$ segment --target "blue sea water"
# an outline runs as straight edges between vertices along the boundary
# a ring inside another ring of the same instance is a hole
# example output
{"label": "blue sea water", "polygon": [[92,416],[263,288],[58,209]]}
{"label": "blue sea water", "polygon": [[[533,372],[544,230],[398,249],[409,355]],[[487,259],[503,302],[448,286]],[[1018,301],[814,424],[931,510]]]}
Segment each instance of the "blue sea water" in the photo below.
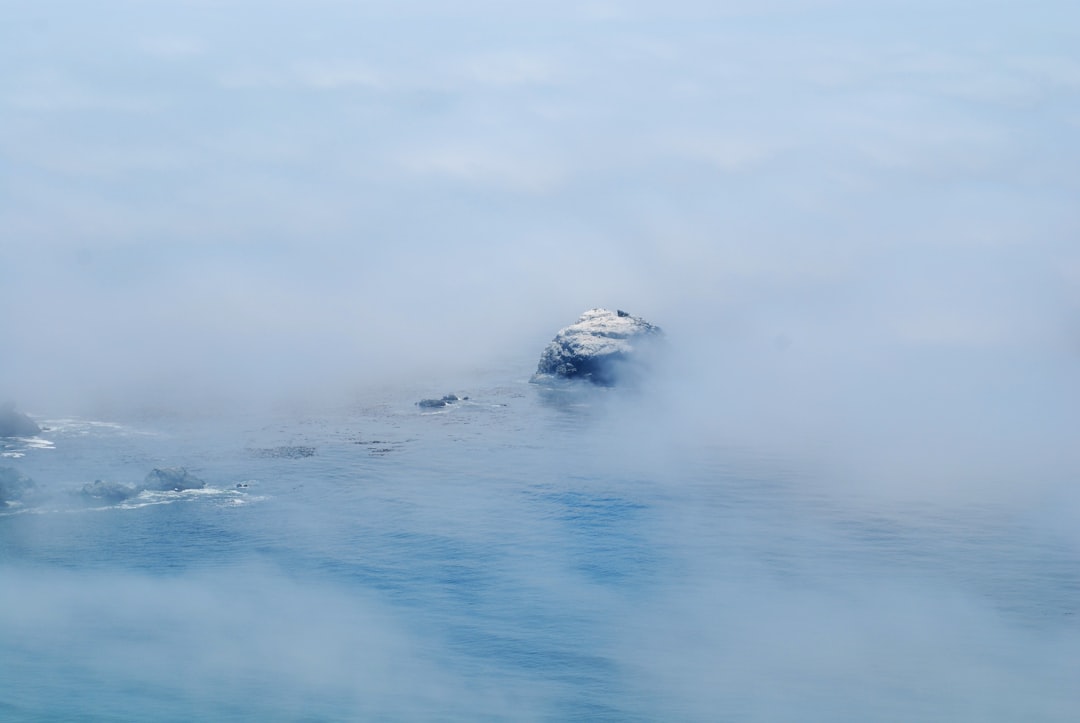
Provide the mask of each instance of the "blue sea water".
{"label": "blue sea water", "polygon": [[[33,477],[50,494],[39,506],[0,509],[0,719],[14,721],[366,720],[687,721],[1072,721],[1080,719],[1080,552],[1076,536],[1041,524],[1039,515],[1004,504],[859,495],[781,457],[666,430],[664,417],[639,412],[634,393],[616,390],[545,389],[510,376],[463,389],[386,390],[321,410],[280,408],[264,413],[141,414],[45,419],[39,438],[3,441],[1,462]],[[86,504],[70,493],[96,478],[136,484],[154,467],[182,465],[209,483],[205,490],[143,494],[119,505]],[[414,402],[451,391],[470,397],[443,409],[420,409]]]}

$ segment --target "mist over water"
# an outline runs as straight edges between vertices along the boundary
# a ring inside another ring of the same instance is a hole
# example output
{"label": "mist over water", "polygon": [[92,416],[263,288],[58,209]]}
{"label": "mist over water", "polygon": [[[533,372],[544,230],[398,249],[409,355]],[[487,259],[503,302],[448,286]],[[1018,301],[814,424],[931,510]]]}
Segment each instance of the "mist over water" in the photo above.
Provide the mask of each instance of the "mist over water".
{"label": "mist over water", "polygon": [[[350,717],[555,720],[748,720],[1068,719],[1076,708],[1077,539],[1049,524],[1038,505],[887,495],[742,446],[703,442],[634,416],[646,399],[618,390],[544,390],[509,376],[498,386],[471,385],[469,400],[447,410],[424,414],[408,398],[387,394],[318,414],[143,419],[135,424],[49,423],[54,449],[28,449],[16,462],[52,493],[41,507],[0,512],[4,617],[0,623],[7,712],[15,720],[87,714],[107,719],[338,719]],[[140,496],[125,504],[85,506],[68,493],[90,476],[133,482],[149,467],[181,462],[210,483],[207,490]],[[289,455],[299,444],[314,454]]]}
{"label": "mist over water", "polygon": [[[0,462],[34,478],[49,495],[38,508],[0,508],[0,718],[203,719],[840,720],[1076,720],[1080,421],[1080,186],[1080,15],[1072,3],[1047,2],[1031,13],[1000,4],[786,0],[768,3],[622,2],[503,7],[490,3],[205,3],[108,1],[104,5],[12,4],[0,26],[0,402],[11,397],[46,428],[37,439],[0,441]],[[624,309],[664,328],[667,341],[645,384],[625,390],[547,389],[525,383],[551,336],[594,305]],[[71,494],[97,478],[135,485],[154,467],[185,465],[209,487],[87,507]],[[453,391],[469,403],[425,414],[413,403]]]}

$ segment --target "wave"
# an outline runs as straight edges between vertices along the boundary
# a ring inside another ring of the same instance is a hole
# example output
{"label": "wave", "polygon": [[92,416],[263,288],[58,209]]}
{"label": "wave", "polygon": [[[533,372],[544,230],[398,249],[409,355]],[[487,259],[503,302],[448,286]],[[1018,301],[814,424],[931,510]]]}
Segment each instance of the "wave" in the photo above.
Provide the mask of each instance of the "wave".
{"label": "wave", "polygon": [[130,498],[114,504],[87,506],[75,504],[59,507],[44,505],[27,505],[17,501],[9,502],[6,507],[0,507],[0,517],[5,517],[26,514],[75,514],[87,512],[100,512],[118,510],[134,510],[154,506],[204,500],[223,506],[241,506],[267,499],[265,495],[252,495],[248,490],[255,480],[244,480],[242,488],[219,488],[211,487],[178,491],[157,491],[145,490]]}
{"label": "wave", "polygon": [[246,504],[254,499],[264,499],[260,497],[253,497],[241,489],[234,488],[226,489],[211,487],[176,491],[158,491],[144,490],[137,495],[114,505],[110,505],[93,509],[139,509],[144,507],[204,499],[217,501],[232,506]]}
{"label": "wave", "polygon": [[0,458],[15,459],[25,457],[27,453],[36,450],[52,450],[56,448],[55,437],[82,437],[112,433],[121,436],[133,435],[148,436],[156,436],[155,432],[138,429],[114,422],[64,417],[60,418],[41,420],[41,431],[38,435],[23,437],[7,437],[0,440]]}
{"label": "wave", "polygon": [[50,450],[55,449],[55,444],[51,440],[38,436],[31,437],[16,437],[4,438],[3,443],[3,450],[0,454],[0,457],[5,458],[16,459],[24,457],[29,450]]}
{"label": "wave", "polygon": [[99,420],[92,420],[70,417],[47,419],[40,421],[43,431],[57,433],[61,435],[80,436],[103,432],[113,432],[123,435],[133,434],[153,437],[155,433],[115,422]]}

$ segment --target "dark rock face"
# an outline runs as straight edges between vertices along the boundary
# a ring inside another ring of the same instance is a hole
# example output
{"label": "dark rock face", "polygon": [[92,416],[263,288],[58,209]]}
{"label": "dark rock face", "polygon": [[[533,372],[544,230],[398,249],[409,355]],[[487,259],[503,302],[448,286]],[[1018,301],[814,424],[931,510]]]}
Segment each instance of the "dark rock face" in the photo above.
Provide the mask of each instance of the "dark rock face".
{"label": "dark rock face", "polygon": [[122,502],[138,494],[140,490],[133,486],[108,481],[96,480],[91,484],[84,485],[79,494],[86,500],[113,504]]}
{"label": "dark rock face", "polygon": [[156,491],[181,491],[191,489],[205,489],[206,483],[188,472],[185,467],[171,467],[169,468],[155,468],[145,478],[141,489]]}
{"label": "dark rock face", "polygon": [[36,435],[41,431],[38,425],[26,415],[15,410],[13,403],[9,402],[0,405],[0,437],[27,437]]}
{"label": "dark rock face", "polygon": [[604,386],[612,386],[629,376],[628,371],[639,361],[643,351],[663,336],[660,328],[620,310],[592,309],[584,313],[576,323],[561,330],[544,350],[532,381],[539,382],[551,379],[580,379]]}
{"label": "dark rock face", "polygon": [[13,503],[32,502],[38,494],[36,483],[30,478],[11,467],[0,467],[0,508],[6,507]]}

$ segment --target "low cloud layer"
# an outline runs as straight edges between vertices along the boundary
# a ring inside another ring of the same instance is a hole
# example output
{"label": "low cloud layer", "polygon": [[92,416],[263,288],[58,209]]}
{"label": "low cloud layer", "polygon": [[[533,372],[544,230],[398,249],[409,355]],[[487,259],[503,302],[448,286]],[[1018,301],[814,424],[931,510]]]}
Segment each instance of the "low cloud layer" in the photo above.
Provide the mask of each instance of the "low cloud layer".
{"label": "low cloud layer", "polygon": [[286,4],[114,3],[88,10],[47,4],[11,9],[0,36],[10,56],[0,89],[6,131],[0,142],[0,279],[1,391],[32,411],[198,397],[260,399],[511,366],[526,376],[544,342],[587,307],[623,307],[668,329],[675,352],[669,399],[710,433],[770,446],[862,448],[885,469],[916,458],[955,457],[963,467],[991,448],[1060,478],[1076,468],[1068,448],[1080,360],[1080,259],[1075,242],[1080,81],[1072,5],[1053,2],[1036,15],[960,2],[864,6],[842,2],[610,4],[506,10],[483,2],[441,9],[424,2],[355,8],[328,1],[298,10]]}

